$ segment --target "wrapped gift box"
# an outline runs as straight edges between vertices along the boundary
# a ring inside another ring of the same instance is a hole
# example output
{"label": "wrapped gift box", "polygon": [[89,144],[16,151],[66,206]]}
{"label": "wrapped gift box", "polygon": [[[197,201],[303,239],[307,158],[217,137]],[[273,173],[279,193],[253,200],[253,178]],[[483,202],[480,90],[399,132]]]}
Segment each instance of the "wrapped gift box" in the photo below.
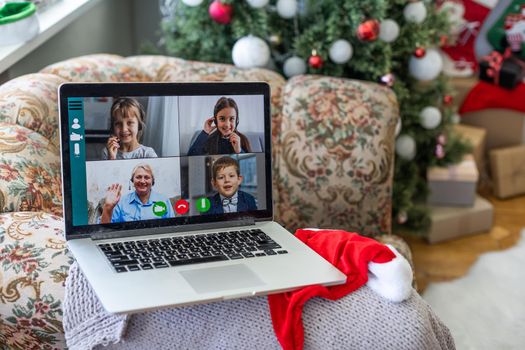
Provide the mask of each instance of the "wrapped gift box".
{"label": "wrapped gift box", "polygon": [[462,104],[468,94],[471,90],[479,81],[477,77],[458,77],[450,78],[449,81],[453,89],[453,105],[459,108]]}
{"label": "wrapped gift box", "polygon": [[461,124],[456,124],[453,128],[454,132],[460,135],[462,138],[467,140],[473,146],[472,153],[478,169],[478,173],[485,173],[485,144],[487,132],[485,129]]}
{"label": "wrapped gift box", "polygon": [[435,243],[476,233],[485,232],[489,231],[492,227],[493,223],[493,216],[494,212],[492,204],[487,200],[477,195],[473,206],[464,208],[436,206],[430,206],[430,210],[432,222],[431,228],[427,236],[428,243]]}
{"label": "wrapped gift box", "polygon": [[479,178],[479,173],[475,162],[473,156],[469,154],[465,156],[464,160],[457,164],[446,167],[432,167],[427,170],[427,179],[430,191],[428,199],[428,203],[433,205],[470,206],[474,204],[477,182]]}
{"label": "wrapped gift box", "polygon": [[488,56],[482,58],[479,64],[479,76],[480,80],[486,81],[505,88],[508,89],[513,89],[520,83],[523,78],[525,70],[525,64],[518,58],[510,56],[494,51]]}
{"label": "wrapped gift box", "polygon": [[516,195],[525,193],[525,145],[492,150],[490,153],[490,159],[491,171],[493,179],[494,189],[494,194],[499,198],[507,198]]}
{"label": "wrapped gift box", "polygon": [[525,143],[525,113],[507,109],[493,109],[487,109],[473,112],[463,113],[461,120],[462,124],[483,128],[487,131],[486,140],[486,150],[498,148],[514,146]]}

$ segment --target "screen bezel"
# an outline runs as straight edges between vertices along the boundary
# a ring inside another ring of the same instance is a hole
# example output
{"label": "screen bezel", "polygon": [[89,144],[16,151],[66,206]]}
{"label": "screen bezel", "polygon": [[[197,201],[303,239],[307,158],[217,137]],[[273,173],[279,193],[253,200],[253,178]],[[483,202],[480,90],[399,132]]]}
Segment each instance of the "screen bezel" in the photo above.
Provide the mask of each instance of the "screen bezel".
{"label": "screen bezel", "polygon": [[[266,82],[211,82],[173,83],[64,83],[58,88],[61,150],[63,209],[66,239],[85,238],[93,234],[101,233],[107,235],[117,230],[121,236],[121,231],[175,227],[186,225],[233,221],[256,221],[271,220],[273,216],[272,189],[270,88]],[[69,121],[68,98],[102,97],[113,96],[206,96],[209,95],[263,95],[264,105],[265,172],[266,178],[266,209],[260,210],[214,215],[185,216],[166,219],[159,219],[119,223],[73,226],[72,218],[71,173],[69,135]]]}

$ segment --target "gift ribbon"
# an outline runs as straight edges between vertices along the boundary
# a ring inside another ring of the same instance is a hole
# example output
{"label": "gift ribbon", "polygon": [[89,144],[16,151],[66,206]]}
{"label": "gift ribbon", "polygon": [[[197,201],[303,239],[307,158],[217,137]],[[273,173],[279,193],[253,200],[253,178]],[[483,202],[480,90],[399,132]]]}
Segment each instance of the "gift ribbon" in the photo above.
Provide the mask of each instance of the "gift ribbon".
{"label": "gift ribbon", "polygon": [[503,54],[499,53],[501,52],[494,51],[490,54],[481,58],[487,61],[489,67],[486,72],[488,76],[492,78],[495,85],[499,85],[500,72],[503,62],[507,59],[512,59],[516,63],[521,66],[522,70],[525,70],[525,62],[523,62],[519,59],[513,56],[511,48],[508,46]]}
{"label": "gift ribbon", "polygon": [[[453,165],[448,167],[449,173],[449,180],[459,181],[460,180],[466,180],[465,177],[471,178],[472,173],[473,172],[468,170],[478,169],[477,168],[475,161],[470,159],[468,160],[464,160],[458,165]],[[474,175],[476,172],[478,171],[474,171]],[[465,175],[462,178],[461,175]],[[476,176],[475,174],[474,177]]]}
{"label": "gift ribbon", "polygon": [[489,68],[486,70],[487,76],[491,77],[496,85],[500,85],[499,84],[500,71],[504,60],[512,56],[512,51],[508,47],[503,54],[497,51],[493,51],[488,55],[483,57],[483,60],[487,61]]}

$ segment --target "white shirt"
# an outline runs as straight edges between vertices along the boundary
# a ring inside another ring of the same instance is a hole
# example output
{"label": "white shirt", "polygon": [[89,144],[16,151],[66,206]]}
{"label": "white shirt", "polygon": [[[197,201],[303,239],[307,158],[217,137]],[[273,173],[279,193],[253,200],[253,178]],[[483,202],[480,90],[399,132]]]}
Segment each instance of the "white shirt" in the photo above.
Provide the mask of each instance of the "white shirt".
{"label": "white shirt", "polygon": [[[153,148],[145,146],[140,144],[138,148],[130,152],[125,152],[117,151],[116,159],[125,159],[146,158],[156,158],[157,155]],[[103,148],[102,153],[102,159],[107,160],[109,157],[107,148]]]}
{"label": "white shirt", "polygon": [[[220,195],[221,200],[223,204],[223,210],[226,214],[227,213],[237,212],[238,192],[237,192],[230,198],[225,197],[222,195]],[[228,202],[226,205],[224,205],[225,201]]]}

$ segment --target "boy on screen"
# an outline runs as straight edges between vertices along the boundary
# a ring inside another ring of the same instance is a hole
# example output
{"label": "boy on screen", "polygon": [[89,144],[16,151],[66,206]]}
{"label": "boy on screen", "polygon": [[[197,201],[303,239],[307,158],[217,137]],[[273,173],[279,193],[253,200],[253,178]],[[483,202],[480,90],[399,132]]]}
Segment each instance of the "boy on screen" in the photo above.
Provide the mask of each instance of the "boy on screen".
{"label": "boy on screen", "polygon": [[236,160],[227,156],[218,159],[213,163],[212,170],[212,186],[219,192],[210,198],[211,206],[207,214],[219,214],[235,212],[257,210],[255,198],[251,195],[238,189],[244,178],[240,174],[240,166]]}

